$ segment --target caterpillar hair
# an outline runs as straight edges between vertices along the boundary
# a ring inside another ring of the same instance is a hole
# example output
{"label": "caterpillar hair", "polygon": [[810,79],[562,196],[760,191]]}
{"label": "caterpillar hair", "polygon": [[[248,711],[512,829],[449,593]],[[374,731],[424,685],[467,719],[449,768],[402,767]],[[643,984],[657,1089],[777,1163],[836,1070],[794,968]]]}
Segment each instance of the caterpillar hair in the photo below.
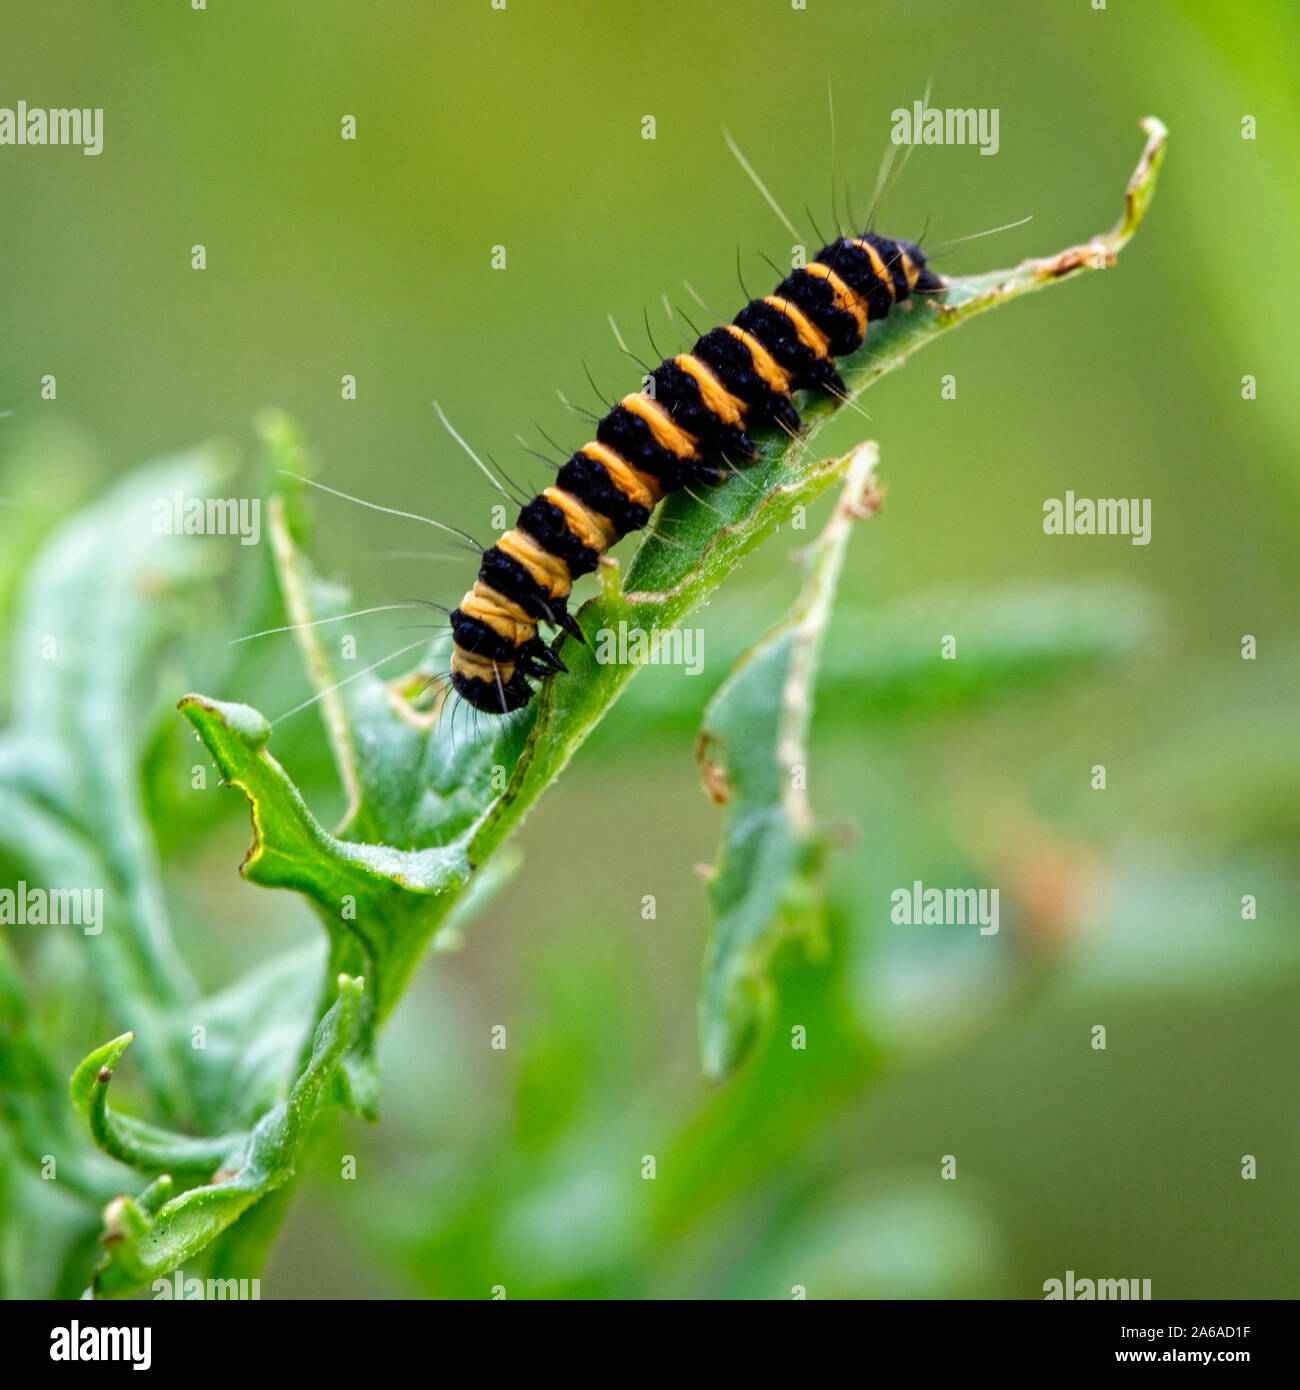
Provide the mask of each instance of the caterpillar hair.
{"label": "caterpillar hair", "polygon": [[596,422],[595,439],[569,456],[552,484],[524,505],[514,527],[483,553],[477,579],[450,616],[454,644],[449,678],[455,691],[474,709],[501,716],[529,704],[533,681],[567,669],[538,633],[540,623],[554,624],[582,643],[584,634],[566,607],[575,579],[596,569],[601,558],[622,536],[645,527],[656,505],[672,491],[720,482],[733,462],[752,462],[758,455],[749,430],[775,427],[793,435],[801,423],[791,395],[802,388],[848,398],[835,361],[862,345],[870,321],[882,319],[916,293],[938,293],[944,286],[915,244],[866,232],[861,237],[840,237],[780,282],[773,294],[750,301],[731,323],[708,331],[687,351],[667,359],[651,372],[648,389],[624,397]]}

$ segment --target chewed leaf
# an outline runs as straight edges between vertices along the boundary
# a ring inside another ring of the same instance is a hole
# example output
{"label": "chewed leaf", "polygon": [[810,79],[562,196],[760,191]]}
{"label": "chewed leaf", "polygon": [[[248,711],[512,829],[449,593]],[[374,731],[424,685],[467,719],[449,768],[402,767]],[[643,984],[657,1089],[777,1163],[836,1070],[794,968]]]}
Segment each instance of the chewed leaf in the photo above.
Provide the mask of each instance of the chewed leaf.
{"label": "chewed leaf", "polygon": [[853,521],[876,510],[879,500],[872,481],[878,453],[874,444],[863,444],[844,462],[846,477],[839,503],[820,537],[807,550],[807,573],[802,593],[787,618],[763,638],[728,677],[707,708],[697,748],[706,790],[728,808],[724,844],[708,890],[715,922],[706,955],[698,1010],[703,1071],[713,1081],[729,1075],[751,1050],[764,1024],[771,998],[770,963],[782,942],[797,935],[817,944],[824,905],[822,870],[828,842],[808,806],[806,745],[819,649],[832,611],[834,595]]}
{"label": "chewed leaf", "polygon": [[[166,1274],[202,1249],[253,1204],[291,1178],[314,1117],[336,1096],[331,1088],[346,1053],[358,1040],[363,1011],[363,981],[339,976],[338,997],[316,1030],[311,1057],[286,1100],[263,1116],[245,1142],[242,1153],[230,1172],[218,1172],[210,1182],[169,1199],[170,1181],[162,1178],[137,1199],[125,1195],[114,1199],[105,1210],[106,1258],[95,1275],[94,1292],[99,1297],[124,1298]],[[126,1044],[120,1038],[100,1051],[107,1057]]]}

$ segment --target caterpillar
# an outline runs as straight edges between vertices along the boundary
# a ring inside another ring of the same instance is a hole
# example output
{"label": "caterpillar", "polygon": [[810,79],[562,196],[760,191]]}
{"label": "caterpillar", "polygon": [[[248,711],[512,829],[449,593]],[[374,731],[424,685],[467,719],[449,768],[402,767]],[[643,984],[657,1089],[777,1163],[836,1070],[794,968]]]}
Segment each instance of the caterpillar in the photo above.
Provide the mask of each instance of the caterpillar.
{"label": "caterpillar", "polygon": [[767,426],[793,433],[801,424],[791,393],[805,388],[843,399],[847,393],[835,361],[862,345],[870,321],[882,319],[916,293],[938,293],[944,285],[915,244],[867,232],[859,237],[840,237],[783,280],[771,295],[751,300],[730,323],[701,335],[690,351],[667,359],[650,373],[646,390],[625,396],[596,425],[595,440],[579,448],[559,470],[555,482],[523,506],[514,527],[483,553],[477,579],[450,615],[453,643],[450,684],[466,703],[488,714],[505,715],[530,703],[536,681],[567,669],[538,633],[542,621],[586,641],[567,604],[575,579],[596,569],[602,556],[623,536],[646,526],[657,503],[677,489],[720,482],[730,462],[753,462],[758,453],[748,431]]}

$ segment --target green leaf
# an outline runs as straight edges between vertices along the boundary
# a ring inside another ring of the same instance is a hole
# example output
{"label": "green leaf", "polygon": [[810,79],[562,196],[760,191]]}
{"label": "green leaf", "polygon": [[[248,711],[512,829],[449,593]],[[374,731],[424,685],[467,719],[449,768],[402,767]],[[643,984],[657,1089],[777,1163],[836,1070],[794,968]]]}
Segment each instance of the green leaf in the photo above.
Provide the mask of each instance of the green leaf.
{"label": "green leaf", "polygon": [[103,892],[101,931],[78,936],[86,977],[115,1017],[130,1021],[141,1034],[140,1060],[158,1104],[174,1118],[187,1114],[193,1054],[169,1025],[171,1011],[194,998],[194,987],[174,948],[159,879],[157,859],[140,794],[141,762],[160,710],[159,689],[167,684],[158,667],[187,631],[183,599],[218,573],[220,552],[206,539],[158,534],[153,527],[153,505],[180,492],[191,497],[213,493],[231,473],[231,452],[210,444],[136,471],[59,529],[33,565],[21,598],[13,644],[17,677],[11,723],[0,737],[0,845],[35,883]]}
{"label": "green leaf", "polygon": [[[104,1243],[108,1252],[94,1279],[96,1297],[125,1298],[172,1270],[206,1246],[256,1202],[292,1178],[312,1122],[321,1109],[338,1098],[333,1086],[344,1056],[357,1039],[363,1011],[363,982],[343,975],[338,979],[338,997],[317,1028],[310,1059],[285,1102],[264,1115],[247,1139],[236,1171],[217,1175],[217,1180],[167,1200],[167,1182],[154,1183],[138,1200],[122,1195],[106,1207]],[[104,1057],[118,1056],[129,1040],[117,1039],[100,1051]],[[73,1082],[85,1093],[86,1081]]]}
{"label": "green leaf", "polygon": [[848,458],[842,495],[822,534],[807,550],[804,590],[784,622],[763,637],[721,686],[707,708],[696,751],[706,788],[715,801],[729,806],[724,844],[708,888],[714,923],[706,954],[699,1004],[700,1047],[705,1075],[716,1082],[730,1075],[752,1049],[770,1010],[772,957],[784,941],[797,936],[817,946],[825,906],[823,868],[829,838],[816,826],[806,798],[807,743],[817,662],[854,518],[874,513],[880,502],[872,481],[878,455],[875,444],[863,444]]}
{"label": "green leaf", "polygon": [[246,879],[264,886],[295,889],[311,899],[330,935],[332,960],[364,960],[377,1019],[382,1019],[391,1009],[437,927],[470,874],[463,838],[446,846],[414,850],[344,841],[327,832],[308,810],[296,788],[266,748],[270,727],[262,716],[247,706],[226,704],[190,694],[179,707],[195,727],[227,783],[244,791],[251,805],[254,841],[240,868]]}
{"label": "green leaf", "polygon": [[308,1048],[322,1007],[321,987],[327,955],[324,941],[313,941],[305,946],[286,951],[240,977],[227,988],[197,1005],[194,1014],[206,1029],[205,1050],[209,1065],[197,1077],[203,1086],[201,1112],[210,1118],[211,1132],[248,1128],[262,1113],[283,1096],[286,1085],[296,1075]]}
{"label": "green leaf", "polygon": [[132,1118],[119,1116],[108,1110],[107,1093],[115,1068],[135,1035],[127,1032],[88,1055],[74,1073],[69,1087],[74,1104],[88,1117],[95,1142],[109,1155],[137,1169],[161,1173],[193,1172],[208,1175],[221,1167],[246,1143],[247,1135],[229,1135],[214,1139],[201,1139],[174,1134]]}

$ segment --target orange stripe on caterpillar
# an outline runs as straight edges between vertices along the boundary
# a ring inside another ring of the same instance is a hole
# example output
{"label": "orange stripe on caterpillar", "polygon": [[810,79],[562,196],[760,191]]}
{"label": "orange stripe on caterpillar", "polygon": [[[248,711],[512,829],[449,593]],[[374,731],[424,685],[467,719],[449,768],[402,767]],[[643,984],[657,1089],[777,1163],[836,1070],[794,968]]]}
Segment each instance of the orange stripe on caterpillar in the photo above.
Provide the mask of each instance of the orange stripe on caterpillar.
{"label": "orange stripe on caterpillar", "polygon": [[777,363],[768,351],[752,334],[733,324],[725,325],[726,331],[743,343],[750,354],[756,372],[771,391],[788,398],[791,388],[791,375]]}
{"label": "orange stripe on caterpillar", "polygon": [[643,393],[634,393],[623,398],[620,404],[647,424],[657,444],[679,458],[692,459],[699,457],[697,439],[675,423],[669,413],[656,401]]}
{"label": "orange stripe on caterpillar", "polygon": [[788,318],[794,327],[801,343],[819,358],[829,358],[829,338],[792,302],[779,296],[772,295],[764,297],[764,302],[776,309]]}
{"label": "orange stripe on caterpillar", "polygon": [[858,295],[828,266],[818,261],[813,261],[804,267],[805,272],[825,280],[832,290],[836,306],[852,315],[857,323],[861,333],[865,335],[868,323],[868,314],[867,307]]}
{"label": "orange stripe on caterpillar", "polygon": [[518,605],[481,580],[476,580],[474,585],[463,597],[459,607],[467,616],[481,622],[517,648],[537,635],[537,623]]}
{"label": "orange stripe on caterpillar", "polygon": [[550,599],[567,597],[572,588],[572,579],[567,566],[562,559],[550,553],[525,531],[517,527],[501,536],[495,547],[520,564]]}
{"label": "orange stripe on caterpillar", "polygon": [[583,446],[581,451],[604,466],[615,486],[631,501],[651,509],[664,497],[665,493],[658,480],[651,475],[637,469],[613,449],[602,443],[594,441]]}
{"label": "orange stripe on caterpillar", "polygon": [[567,526],[571,533],[589,549],[602,554],[619,538],[611,522],[565,490],[554,485],[544,489],[542,495],[563,512]]}
{"label": "orange stripe on caterpillar", "polygon": [[515,666],[511,663],[499,661],[455,647],[452,654],[450,669],[453,675],[472,680],[477,679],[495,685],[498,681],[503,684],[508,683],[514,676]]}
{"label": "orange stripe on caterpillar", "polygon": [[690,354],[679,354],[674,360],[677,366],[691,376],[698,386],[703,404],[712,414],[724,423],[732,426],[742,424],[746,411],[745,404],[725,389],[711,370],[697,358]]}

